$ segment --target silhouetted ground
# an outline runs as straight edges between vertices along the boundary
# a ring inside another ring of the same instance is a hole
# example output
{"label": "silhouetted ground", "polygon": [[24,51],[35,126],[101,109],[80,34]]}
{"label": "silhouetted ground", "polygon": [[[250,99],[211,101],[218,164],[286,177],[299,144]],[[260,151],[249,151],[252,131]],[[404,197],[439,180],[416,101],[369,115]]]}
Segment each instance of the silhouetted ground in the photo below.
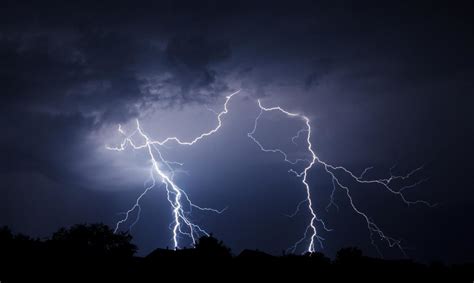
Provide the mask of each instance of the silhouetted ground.
{"label": "silhouetted ground", "polygon": [[407,282],[417,280],[428,282],[438,281],[447,282],[474,282],[474,264],[447,266],[441,263],[426,265],[407,260],[385,260],[363,256],[361,250],[353,247],[341,249],[333,262],[321,252],[303,255],[285,255],[277,257],[260,251],[246,250],[234,257],[229,248],[212,236],[200,238],[194,248],[177,250],[157,249],[144,258],[134,256],[137,247],[131,243],[132,237],[126,233],[115,233],[107,226],[99,223],[91,225],[76,225],[68,229],[61,229],[46,240],[33,239],[23,235],[13,235],[7,227],[0,228],[0,282],[67,282],[76,281],[89,282],[94,281],[113,282],[120,281],[135,282],[140,281],[153,282],[188,279],[199,280],[217,279],[221,281],[244,280],[307,280],[321,282],[336,280],[390,282]]}

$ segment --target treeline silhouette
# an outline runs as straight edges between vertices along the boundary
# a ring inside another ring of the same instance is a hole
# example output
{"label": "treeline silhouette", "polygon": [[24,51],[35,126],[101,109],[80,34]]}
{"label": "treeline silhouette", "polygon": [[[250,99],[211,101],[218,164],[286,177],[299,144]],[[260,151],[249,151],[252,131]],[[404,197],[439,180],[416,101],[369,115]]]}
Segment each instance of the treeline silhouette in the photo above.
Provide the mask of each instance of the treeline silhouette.
{"label": "treeline silhouette", "polygon": [[114,233],[111,228],[103,224],[80,224],[67,228],[61,228],[50,237],[42,240],[19,234],[14,235],[8,227],[0,228],[0,282],[54,281],[67,282],[79,280],[94,281],[101,279],[107,282],[111,280],[144,281],[162,281],[169,278],[181,279],[185,278],[204,279],[213,277],[229,281],[233,279],[260,276],[268,279],[285,275],[295,279],[308,277],[314,279],[329,278],[354,278],[362,276],[365,281],[394,281],[419,279],[434,281],[455,281],[474,282],[474,264],[448,265],[439,262],[428,264],[417,263],[411,260],[387,260],[364,256],[361,250],[355,247],[344,248],[338,251],[334,261],[319,252],[301,255],[289,254],[273,256],[257,250],[245,250],[234,256],[229,247],[211,235],[200,238],[193,248],[175,250],[167,249],[157,249],[144,257],[135,256],[137,248],[132,242],[132,235],[124,232]]}

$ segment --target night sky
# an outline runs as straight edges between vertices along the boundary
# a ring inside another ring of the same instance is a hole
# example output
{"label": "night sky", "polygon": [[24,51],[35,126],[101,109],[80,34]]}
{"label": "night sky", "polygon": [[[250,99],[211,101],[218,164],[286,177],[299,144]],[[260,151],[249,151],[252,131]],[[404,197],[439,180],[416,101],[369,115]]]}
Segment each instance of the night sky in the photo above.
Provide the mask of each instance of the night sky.
{"label": "night sky", "polygon": [[[405,192],[410,199],[422,199],[438,204],[433,208],[422,205],[408,206],[378,186],[351,185],[354,201],[390,236],[401,240],[408,257],[421,261],[461,262],[474,260],[473,137],[474,70],[473,11],[472,2],[452,1],[363,2],[328,1],[332,4],[294,1],[160,1],[123,3],[119,1],[80,1],[76,3],[3,1],[0,5],[0,225],[9,225],[13,231],[44,238],[61,227],[81,223],[101,222],[114,226],[143,190],[151,163],[141,151],[110,152],[104,146],[118,144],[121,140],[116,127],[132,130],[137,117],[149,135],[157,139],[173,136],[189,139],[216,126],[215,111],[221,111],[226,96],[237,90],[242,91],[229,102],[229,111],[219,132],[192,147],[171,145],[166,149],[167,159],[184,163],[179,169],[175,180],[197,204],[226,210],[223,214],[194,213],[193,220],[230,246],[235,254],[248,247],[278,255],[302,237],[309,218],[308,211],[304,209],[294,218],[287,217],[305,196],[301,181],[289,172],[280,155],[262,152],[247,136],[259,111],[257,99],[267,106],[279,106],[309,116],[313,127],[312,143],[319,157],[332,164],[344,166],[359,175],[365,167],[374,166],[367,176],[373,178],[388,177],[391,166],[395,174],[405,174],[423,164],[423,169],[412,176],[414,182],[426,178],[426,182]],[[309,172],[314,208],[333,232],[321,232],[325,246],[316,248],[332,257],[341,247],[358,246],[368,255],[376,256],[364,219],[352,211],[343,191],[336,190],[335,200],[339,207],[326,209],[332,189],[331,179],[319,165]],[[170,224],[172,216],[163,188],[157,187],[142,199],[141,219],[131,231],[141,256],[158,247],[172,247]],[[277,113],[264,115],[257,131],[258,138],[269,147],[282,146],[294,156],[309,157],[302,140],[298,147],[287,141],[305,124]],[[400,251],[378,242],[385,257],[402,258]],[[304,252],[305,243],[296,252]]]}

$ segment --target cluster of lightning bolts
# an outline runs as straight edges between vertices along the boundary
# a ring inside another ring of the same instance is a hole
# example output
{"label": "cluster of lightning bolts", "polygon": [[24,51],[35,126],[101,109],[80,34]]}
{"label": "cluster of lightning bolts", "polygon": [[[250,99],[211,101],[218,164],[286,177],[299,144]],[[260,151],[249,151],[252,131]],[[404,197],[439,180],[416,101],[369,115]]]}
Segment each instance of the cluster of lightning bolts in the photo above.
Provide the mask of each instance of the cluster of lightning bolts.
{"label": "cluster of lightning bolts", "polygon": [[[358,176],[348,169],[342,166],[334,166],[320,159],[315,153],[311,142],[312,136],[312,131],[310,120],[307,116],[287,111],[279,106],[273,107],[264,107],[259,99],[258,104],[260,111],[255,121],[252,131],[248,133],[248,137],[255,142],[262,151],[267,152],[280,154],[288,164],[295,165],[301,162],[306,163],[305,167],[301,170],[290,169],[289,172],[294,173],[296,177],[300,178],[305,189],[306,197],[297,206],[295,212],[288,216],[293,217],[299,212],[302,205],[306,204],[311,216],[310,221],[303,235],[290,249],[293,253],[298,246],[308,239],[309,241],[306,251],[311,253],[316,251],[315,242],[317,240],[322,248],[324,239],[318,232],[318,225],[327,232],[331,231],[317,214],[313,207],[310,186],[308,182],[308,172],[316,165],[321,165],[332,179],[333,189],[330,195],[330,200],[326,210],[333,206],[339,209],[334,200],[334,195],[337,188],[341,188],[345,193],[353,210],[365,220],[369,232],[372,245],[376,248],[377,252],[382,255],[377,245],[373,236],[377,235],[391,247],[397,246],[404,254],[404,250],[401,245],[401,241],[387,235],[380,228],[368,215],[360,210],[355,203],[349,188],[336,173],[341,172],[347,176],[353,181],[360,184],[377,184],[388,191],[388,192],[397,196],[407,205],[422,204],[432,207],[434,205],[424,200],[410,200],[405,196],[404,191],[420,184],[427,179],[422,179],[414,183],[402,187],[398,189],[393,188],[392,184],[397,180],[407,180],[417,172],[421,170],[423,166],[417,168],[405,175],[396,175],[392,174],[393,166],[390,170],[390,175],[388,178],[376,179],[365,179],[364,176],[372,167],[365,168],[362,173]],[[291,139],[294,144],[304,133],[308,152],[311,154],[310,159],[299,159],[291,160],[286,152],[279,148],[266,148],[262,144],[255,136],[259,121],[264,112],[279,112],[291,118],[301,119],[304,123],[305,127],[299,130]]]}
{"label": "cluster of lightning bolts", "polygon": [[[406,175],[401,176],[392,174],[392,167],[388,178],[378,179],[364,179],[365,174],[373,167],[366,168],[359,176],[342,166],[335,166],[321,160],[315,153],[311,142],[312,134],[310,119],[303,115],[287,111],[279,106],[267,108],[263,106],[260,100],[257,100],[260,111],[255,120],[253,130],[248,133],[248,137],[255,142],[262,151],[280,154],[286,162],[293,166],[300,163],[305,164],[303,170],[290,169],[289,172],[300,178],[307,196],[298,204],[294,213],[288,216],[293,217],[300,211],[301,206],[305,204],[311,216],[309,223],[301,238],[290,248],[293,253],[302,242],[309,241],[306,252],[316,252],[315,240],[322,246],[322,238],[318,232],[319,226],[326,231],[331,231],[317,214],[314,208],[308,176],[309,171],[316,165],[322,165],[324,169],[332,179],[333,188],[327,209],[332,206],[339,208],[334,200],[334,195],[337,188],[344,190],[352,209],[366,221],[372,243],[380,253],[373,236],[378,235],[381,240],[385,240],[391,248],[396,246],[403,252],[400,240],[387,236],[371,218],[357,207],[351,195],[349,187],[337,176],[337,172],[341,172],[349,177],[354,181],[361,184],[378,184],[389,192],[397,196],[407,205],[416,204],[433,205],[423,200],[410,200],[405,197],[404,191],[420,184],[424,179],[398,189],[393,188],[392,183],[397,180],[406,180],[423,168],[417,168]],[[177,137],[168,137],[163,140],[152,140],[143,131],[137,119],[134,131],[128,134],[119,126],[118,131],[124,138],[118,147],[105,147],[114,151],[123,151],[130,147],[135,150],[146,150],[151,161],[150,176],[145,189],[138,197],[132,207],[124,213],[124,217],[116,223],[115,232],[124,224],[133,221],[128,228],[130,229],[139,221],[141,210],[140,201],[150,190],[156,187],[158,176],[166,191],[168,201],[172,209],[173,221],[170,226],[173,234],[172,238],[175,250],[179,248],[179,239],[184,236],[189,238],[194,244],[199,236],[210,234],[190,219],[192,209],[221,214],[226,209],[218,210],[213,208],[203,207],[194,204],[184,190],[177,185],[174,180],[176,170],[174,166],[182,166],[183,164],[165,159],[161,148],[170,143],[185,146],[191,146],[203,139],[216,133],[222,127],[222,116],[228,113],[228,104],[232,97],[241,91],[236,91],[225,98],[224,109],[220,112],[215,112],[218,122],[216,127],[188,141],[183,141]],[[294,144],[304,134],[310,158],[291,160],[283,149],[275,148],[266,148],[255,136],[258,127],[258,123],[264,113],[273,111],[279,112],[291,118],[301,119],[306,126],[300,130],[290,139]],[[134,221],[130,220],[134,214]]]}

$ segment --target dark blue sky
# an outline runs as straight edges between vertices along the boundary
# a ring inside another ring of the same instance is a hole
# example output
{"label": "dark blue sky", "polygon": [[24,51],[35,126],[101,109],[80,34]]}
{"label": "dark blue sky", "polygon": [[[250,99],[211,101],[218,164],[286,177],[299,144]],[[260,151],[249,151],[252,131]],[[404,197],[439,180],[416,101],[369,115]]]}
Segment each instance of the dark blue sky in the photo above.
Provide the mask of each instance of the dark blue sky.
{"label": "dark blue sky", "polygon": [[[120,141],[116,131],[118,123],[131,130],[135,118],[139,118],[148,134],[158,139],[171,135],[188,138],[215,126],[215,116],[208,108],[220,111],[226,95],[240,88],[241,94],[229,103],[229,112],[219,133],[190,148],[173,146],[167,150],[168,158],[185,164],[175,180],[199,204],[216,208],[229,207],[222,215],[196,214],[193,219],[238,252],[243,248],[254,248],[278,254],[301,237],[309,216],[306,211],[291,219],[286,217],[304,197],[303,187],[278,155],[261,152],[247,136],[258,113],[257,98],[269,106],[278,105],[308,116],[313,126],[312,144],[319,157],[332,164],[344,166],[360,174],[365,167],[375,166],[369,177],[387,177],[391,166],[398,164],[393,172],[403,174],[423,164],[425,169],[413,176],[414,180],[430,179],[406,194],[410,197],[438,203],[438,207],[407,206],[377,186],[351,186],[354,200],[389,235],[402,240],[408,256],[417,260],[472,261],[474,252],[472,172],[473,121],[472,117],[474,57],[472,2],[454,3],[432,1],[385,3],[336,1],[331,4],[294,1],[290,3],[276,1],[225,3],[218,1],[155,1],[143,3],[115,1],[65,3],[3,1],[0,8],[0,104],[2,133],[0,137],[0,225],[8,225],[16,232],[45,237],[60,227],[83,222],[103,222],[112,226],[143,190],[149,164],[142,153],[129,151],[118,153],[105,150],[105,145]],[[351,210],[342,190],[335,195],[340,210],[325,210],[332,189],[331,180],[319,166],[308,174],[315,208],[333,231],[321,233],[325,239],[323,252],[331,256],[342,246],[357,245],[370,255],[375,255],[364,221]],[[142,200],[142,220],[131,231],[142,255],[157,247],[172,246],[169,224],[172,216],[163,189],[157,188]],[[282,145],[295,156],[305,156],[304,146],[294,146],[287,140],[304,124],[276,115],[265,115],[257,136],[268,146]],[[382,252],[389,257],[401,257],[400,253],[381,244]]]}

